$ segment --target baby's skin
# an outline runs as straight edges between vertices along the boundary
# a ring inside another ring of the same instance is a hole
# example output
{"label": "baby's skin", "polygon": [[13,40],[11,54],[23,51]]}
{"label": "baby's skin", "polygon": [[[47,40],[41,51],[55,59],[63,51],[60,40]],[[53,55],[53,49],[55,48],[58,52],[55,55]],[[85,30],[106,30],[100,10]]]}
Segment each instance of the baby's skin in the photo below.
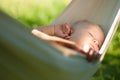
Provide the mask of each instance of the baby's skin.
{"label": "baby's skin", "polygon": [[[69,48],[71,48],[75,50],[80,51],[85,54],[89,54],[89,53],[91,49],[96,51],[97,52],[98,52],[103,43],[104,39],[105,38],[104,33],[100,26],[94,23],[87,21],[79,21],[70,26],[69,23],[54,25],[53,26],[39,27],[37,28],[32,30],[32,33],[36,36],[44,40],[58,43],[59,44],[60,44]],[[46,36],[42,36],[42,37],[38,34],[36,34],[36,31],[38,31],[42,33],[43,35],[47,35]]]}

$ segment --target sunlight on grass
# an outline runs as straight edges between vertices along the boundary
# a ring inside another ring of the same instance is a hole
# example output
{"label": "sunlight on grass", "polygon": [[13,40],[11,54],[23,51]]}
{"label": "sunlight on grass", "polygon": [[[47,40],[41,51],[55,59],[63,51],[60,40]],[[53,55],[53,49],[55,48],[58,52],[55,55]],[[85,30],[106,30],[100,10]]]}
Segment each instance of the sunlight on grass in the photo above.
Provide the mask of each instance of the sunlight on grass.
{"label": "sunlight on grass", "polygon": [[31,27],[34,27],[40,25],[47,25],[51,23],[64,9],[70,2],[72,0],[33,0],[35,1],[31,0],[0,0],[0,9],[1,9],[13,17],[25,24]]}

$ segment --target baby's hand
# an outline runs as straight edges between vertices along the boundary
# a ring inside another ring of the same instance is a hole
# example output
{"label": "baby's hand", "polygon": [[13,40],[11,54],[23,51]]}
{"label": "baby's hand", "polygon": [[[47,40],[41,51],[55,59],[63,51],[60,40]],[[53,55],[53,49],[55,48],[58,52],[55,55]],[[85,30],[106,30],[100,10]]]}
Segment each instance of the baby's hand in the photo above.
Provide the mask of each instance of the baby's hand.
{"label": "baby's hand", "polygon": [[92,49],[88,52],[90,53],[86,55],[88,56],[86,57],[89,62],[94,62],[99,60],[101,56],[101,54],[97,51],[93,49]]}
{"label": "baby's hand", "polygon": [[55,26],[54,29],[55,34],[54,32],[55,36],[56,36],[67,39],[69,39],[72,32],[72,30],[70,28],[69,24],[67,23],[64,24]]}

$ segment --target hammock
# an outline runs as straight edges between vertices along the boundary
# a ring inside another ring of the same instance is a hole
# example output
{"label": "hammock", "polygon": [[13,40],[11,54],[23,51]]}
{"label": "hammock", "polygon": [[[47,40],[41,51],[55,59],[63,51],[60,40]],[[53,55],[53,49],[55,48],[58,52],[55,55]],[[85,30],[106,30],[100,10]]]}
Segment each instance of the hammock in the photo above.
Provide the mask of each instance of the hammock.
{"label": "hammock", "polygon": [[[103,59],[110,42],[116,30],[120,20],[120,9],[119,11],[120,5],[120,0],[73,0],[67,8],[63,12],[53,23],[54,24],[62,23],[68,21],[72,24],[73,23],[78,20],[82,20],[86,19],[90,21],[95,22],[103,26],[104,31],[106,35],[106,38],[100,50],[100,54],[102,54],[102,57],[98,61],[93,63],[89,63],[83,56],[77,55],[66,56],[63,54],[58,50],[51,46],[50,43],[41,40],[32,35],[30,30],[26,29],[23,25],[10,17],[1,11],[0,12],[0,46],[1,44],[0,53],[0,79],[3,80],[88,80],[97,70],[100,64]],[[73,53],[75,52],[62,48],[64,52],[69,53]]]}

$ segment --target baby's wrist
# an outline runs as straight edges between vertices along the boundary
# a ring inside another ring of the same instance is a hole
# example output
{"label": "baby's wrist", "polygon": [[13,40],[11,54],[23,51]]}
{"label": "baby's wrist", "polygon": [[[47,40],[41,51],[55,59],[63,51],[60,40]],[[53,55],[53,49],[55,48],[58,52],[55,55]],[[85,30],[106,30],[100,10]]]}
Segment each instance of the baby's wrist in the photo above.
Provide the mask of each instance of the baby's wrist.
{"label": "baby's wrist", "polygon": [[55,31],[54,26],[54,25],[48,27],[49,29],[48,30],[50,31],[48,31],[51,36],[54,36],[55,35]]}
{"label": "baby's wrist", "polygon": [[54,36],[57,36],[57,27],[59,26],[55,25],[54,24],[53,31]]}
{"label": "baby's wrist", "polygon": [[54,25],[53,30],[53,32],[54,36],[58,36],[59,30],[61,30],[60,27],[62,25],[57,24],[59,25]]}
{"label": "baby's wrist", "polygon": [[53,34],[55,37],[55,25],[53,25]]}

